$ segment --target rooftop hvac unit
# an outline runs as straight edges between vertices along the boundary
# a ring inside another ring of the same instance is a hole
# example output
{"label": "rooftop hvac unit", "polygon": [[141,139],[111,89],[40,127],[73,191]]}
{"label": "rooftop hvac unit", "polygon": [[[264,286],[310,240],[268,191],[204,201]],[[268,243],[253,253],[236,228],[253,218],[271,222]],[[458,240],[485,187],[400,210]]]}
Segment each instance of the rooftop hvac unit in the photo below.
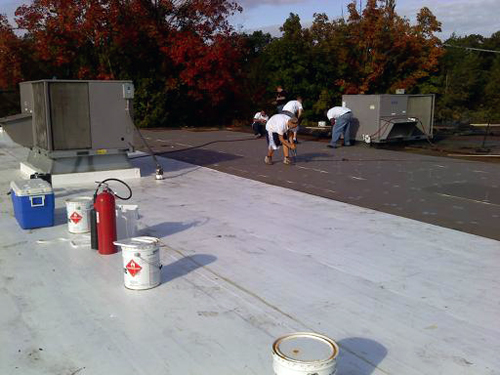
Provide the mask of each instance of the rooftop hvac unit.
{"label": "rooftop hvac unit", "polygon": [[378,143],[417,140],[432,138],[433,134],[434,95],[342,95],[343,106],[348,107],[353,112],[352,137],[359,141]]}
{"label": "rooftop hvac unit", "polygon": [[21,107],[23,113],[32,115],[32,146],[27,162],[37,169],[47,173],[58,174],[131,168],[126,154],[133,149],[134,126],[130,114],[134,89],[131,81],[87,81],[42,80],[20,83]]}

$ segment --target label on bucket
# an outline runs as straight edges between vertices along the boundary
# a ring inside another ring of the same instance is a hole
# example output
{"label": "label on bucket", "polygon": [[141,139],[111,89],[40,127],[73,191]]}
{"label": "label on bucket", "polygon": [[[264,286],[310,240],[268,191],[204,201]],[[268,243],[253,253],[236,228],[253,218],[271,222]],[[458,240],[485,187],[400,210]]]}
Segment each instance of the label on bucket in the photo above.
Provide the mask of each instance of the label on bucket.
{"label": "label on bucket", "polygon": [[159,285],[161,281],[161,275],[160,271],[161,267],[159,246],[157,237],[134,237],[114,242],[114,244],[121,247],[123,258],[124,284],[126,288],[135,290],[150,289]]}
{"label": "label on bucket", "polygon": [[141,271],[142,267],[138,264],[132,259],[126,266],[126,268],[132,277],[133,277],[138,273]]}
{"label": "label on bucket", "polygon": [[77,213],[78,212],[73,212],[70,216],[70,220],[76,224],[82,220],[82,216]]}

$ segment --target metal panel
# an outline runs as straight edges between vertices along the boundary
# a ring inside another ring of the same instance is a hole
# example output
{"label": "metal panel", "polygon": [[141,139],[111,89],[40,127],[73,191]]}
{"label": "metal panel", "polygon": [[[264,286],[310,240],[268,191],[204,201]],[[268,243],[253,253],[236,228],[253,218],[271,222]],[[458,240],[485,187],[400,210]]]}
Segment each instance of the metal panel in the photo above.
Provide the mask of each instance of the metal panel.
{"label": "metal panel", "polygon": [[21,113],[33,113],[33,94],[32,83],[30,82],[24,82],[19,84],[20,92],[20,97]]}
{"label": "metal panel", "polygon": [[363,135],[369,135],[378,134],[380,127],[379,121],[380,113],[380,95],[343,95],[342,99],[343,105],[351,110],[353,114],[353,122],[352,126],[351,137],[362,142],[363,138]]}
{"label": "metal panel", "polygon": [[433,133],[433,117],[434,99],[434,95],[416,95],[414,96],[410,96],[408,102],[408,117],[413,117],[418,119],[417,126],[423,133],[431,137]]}
{"label": "metal panel", "polygon": [[33,147],[32,117],[32,115],[28,113],[19,114],[2,118],[0,118],[0,124],[2,128],[6,131],[11,139],[15,142],[25,147],[29,148]]}
{"label": "metal panel", "polygon": [[45,82],[32,82],[33,102],[33,133],[34,145],[41,148],[46,150],[49,149],[48,127],[47,120],[47,100],[45,86]]}
{"label": "metal panel", "polygon": [[82,149],[91,148],[91,141],[89,107],[89,103],[88,84],[84,82],[51,82],[49,83],[52,138],[54,150],[59,150]]}
{"label": "metal panel", "polygon": [[[354,130],[352,136],[359,141],[364,140],[365,135],[369,136],[372,142],[385,142],[393,140],[407,140],[424,138],[423,132],[432,136],[434,99],[434,95],[393,95],[386,94],[382,95],[343,95],[343,104],[352,110],[354,121],[353,126]],[[412,117],[418,118],[422,122],[424,126],[416,125]]]}
{"label": "metal panel", "polygon": [[407,95],[380,95],[380,117],[402,116],[406,116],[407,105],[408,97]]}
{"label": "metal panel", "polygon": [[133,124],[127,109],[130,104],[123,98],[124,90],[123,86],[127,82],[103,82],[95,81],[89,83],[90,111],[92,134],[92,149],[128,149],[133,142]]}
{"label": "metal panel", "polygon": [[380,118],[381,130],[377,137],[372,137],[376,140],[383,142],[389,140],[403,140],[412,135],[414,127],[414,122],[409,123],[407,120],[407,111],[408,95],[381,95],[380,103],[381,107],[380,112]]}

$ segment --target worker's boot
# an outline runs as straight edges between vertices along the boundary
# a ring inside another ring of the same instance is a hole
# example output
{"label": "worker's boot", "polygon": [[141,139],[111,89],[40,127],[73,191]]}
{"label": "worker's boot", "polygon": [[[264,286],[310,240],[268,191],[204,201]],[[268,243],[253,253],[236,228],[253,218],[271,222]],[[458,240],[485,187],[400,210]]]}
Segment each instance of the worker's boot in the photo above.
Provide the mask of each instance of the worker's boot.
{"label": "worker's boot", "polygon": [[266,156],[264,160],[265,162],[265,164],[270,165],[274,164],[272,162],[272,158],[268,156]]}
{"label": "worker's boot", "polygon": [[293,164],[292,159],[289,157],[285,157],[283,161],[284,164],[289,165]]}

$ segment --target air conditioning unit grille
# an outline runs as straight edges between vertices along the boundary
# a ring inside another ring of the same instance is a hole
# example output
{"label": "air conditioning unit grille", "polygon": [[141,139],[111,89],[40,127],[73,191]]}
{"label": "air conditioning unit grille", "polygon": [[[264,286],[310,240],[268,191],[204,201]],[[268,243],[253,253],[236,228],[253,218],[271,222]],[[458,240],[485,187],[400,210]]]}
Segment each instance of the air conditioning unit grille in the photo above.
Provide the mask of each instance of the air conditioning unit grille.
{"label": "air conditioning unit grille", "polygon": [[32,84],[33,96],[33,115],[34,137],[34,145],[39,147],[42,149],[48,149],[48,130],[46,114],[46,103],[45,86],[43,82],[37,82]]}
{"label": "air conditioning unit grille", "polygon": [[53,143],[53,150],[60,150],[88,149],[92,147],[89,107],[89,99],[88,84],[84,82],[80,83],[70,82],[49,82],[50,103]]}

